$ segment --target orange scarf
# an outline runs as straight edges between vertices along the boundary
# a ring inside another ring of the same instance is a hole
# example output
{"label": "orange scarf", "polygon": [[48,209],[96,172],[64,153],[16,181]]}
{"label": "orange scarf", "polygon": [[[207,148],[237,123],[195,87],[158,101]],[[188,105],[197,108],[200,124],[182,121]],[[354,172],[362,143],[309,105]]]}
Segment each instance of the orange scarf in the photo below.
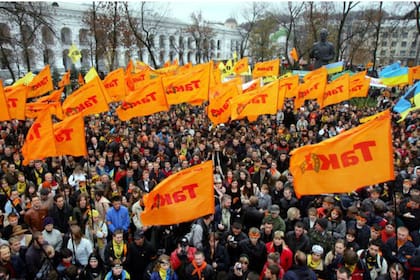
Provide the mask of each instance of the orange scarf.
{"label": "orange scarf", "polygon": [[206,268],[207,264],[204,260],[202,264],[199,268],[195,261],[194,259],[192,262],[192,264],[194,268],[193,273],[192,271],[192,275],[198,274],[198,279],[201,279],[201,275],[202,271]]}

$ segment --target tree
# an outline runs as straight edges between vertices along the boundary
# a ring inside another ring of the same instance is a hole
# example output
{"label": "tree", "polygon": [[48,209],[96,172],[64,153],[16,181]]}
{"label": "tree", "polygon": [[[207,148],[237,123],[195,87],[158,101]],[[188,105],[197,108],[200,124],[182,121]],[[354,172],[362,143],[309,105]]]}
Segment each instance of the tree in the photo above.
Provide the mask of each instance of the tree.
{"label": "tree", "polygon": [[345,26],[347,18],[348,18],[350,11],[356,7],[359,3],[360,2],[356,2],[350,1],[348,2],[343,2],[342,5],[342,10],[340,16],[339,25],[337,34],[336,45],[336,54],[335,61],[338,61],[342,56],[342,48],[344,39],[342,38],[343,36],[343,30]]}
{"label": "tree", "polygon": [[166,9],[161,8],[157,7],[154,9],[151,2],[142,1],[140,4],[139,10],[137,10],[132,7],[126,2],[124,3],[125,13],[128,22],[128,26],[134,37],[137,45],[140,50],[145,48],[149,55],[153,67],[156,68],[158,67],[154,51],[155,49],[155,45],[154,41],[157,34],[160,28],[162,28],[162,20],[165,14]]}
{"label": "tree", "polygon": [[376,68],[376,61],[377,51],[379,43],[379,37],[381,29],[382,21],[384,16],[382,6],[383,8],[383,2],[381,1],[380,0],[378,9],[373,17],[371,17],[375,20],[373,21],[375,34],[374,33],[375,38],[373,44],[373,64],[372,68],[374,72]]}
{"label": "tree", "polygon": [[253,2],[244,7],[242,11],[242,15],[245,20],[243,24],[241,24],[239,29],[238,29],[241,39],[239,53],[240,58],[244,57],[246,49],[248,49],[250,37],[257,23],[262,17],[266,13],[266,9],[267,3],[261,2]]}
{"label": "tree", "polygon": [[419,59],[420,51],[419,49],[420,45],[418,42],[420,39],[420,3],[418,2],[413,1],[414,9],[414,16],[416,21],[417,35],[417,44],[415,61],[415,65],[418,65],[419,63]]}
{"label": "tree", "polygon": [[279,28],[276,22],[271,16],[268,16],[262,19],[257,22],[253,31],[250,35],[250,49],[251,55],[257,59],[257,61],[263,61],[273,59],[274,56],[277,56],[278,52],[278,47],[274,45],[271,39],[271,35]]}
{"label": "tree", "polygon": [[[51,5],[46,2],[0,2],[0,13],[10,20],[9,22],[12,26],[16,26],[18,32],[18,36],[4,37],[0,39],[3,50],[0,49],[3,56],[7,56],[6,48],[6,44],[12,45],[12,49],[21,50],[25,66],[28,72],[32,70],[32,62],[34,61],[35,51],[38,41],[36,40],[41,28],[47,28],[51,33],[55,34],[53,26],[53,19],[51,15]],[[10,64],[11,60],[3,58],[3,61]],[[11,65],[6,66],[13,73]],[[2,36],[8,36],[8,35],[2,32]],[[20,56],[19,52],[13,55]],[[11,73],[13,80],[15,76]]]}
{"label": "tree", "polygon": [[288,55],[290,40],[294,40],[292,45],[299,51],[300,47],[299,48],[298,37],[296,27],[296,21],[298,21],[301,14],[303,10],[304,2],[299,3],[289,2],[287,4],[287,14],[282,12],[283,9],[273,12],[273,16],[276,20],[278,24],[286,30],[286,34],[285,51],[284,55],[288,61],[288,65],[292,65]]}
{"label": "tree", "polygon": [[208,22],[203,19],[201,11],[198,12],[193,12],[191,15],[192,24],[187,26],[185,29],[185,32],[193,37],[195,43],[196,57],[196,63],[201,63],[201,61],[210,61],[209,51],[210,53],[210,41],[214,35],[214,30],[210,27]]}

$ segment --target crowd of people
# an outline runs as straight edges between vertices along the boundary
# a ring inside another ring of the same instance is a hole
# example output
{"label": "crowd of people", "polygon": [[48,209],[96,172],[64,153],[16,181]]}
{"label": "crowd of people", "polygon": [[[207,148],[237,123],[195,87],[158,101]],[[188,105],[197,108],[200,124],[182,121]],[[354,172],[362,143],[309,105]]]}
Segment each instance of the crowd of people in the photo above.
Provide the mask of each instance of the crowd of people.
{"label": "crowd of people", "polygon": [[[303,108],[293,109],[293,100],[286,100],[283,110],[274,115],[262,115],[253,123],[241,119],[215,127],[210,123],[204,106],[178,105],[165,112],[121,122],[114,111],[85,118],[86,137],[88,152],[86,157],[68,156],[35,160],[27,166],[22,165],[21,146],[32,121],[9,121],[0,124],[1,187],[0,192],[1,225],[0,256],[0,279],[289,279],[385,280],[420,279],[420,194],[419,141],[420,125],[417,112],[412,112],[402,123],[396,123],[400,115],[393,113],[393,133],[395,180],[361,188],[351,193],[295,197],[292,176],[289,171],[290,151],[300,146],[318,143],[359,125],[360,118],[371,115],[393,106],[401,91],[379,92],[377,106],[363,108],[347,102],[320,109],[315,102],[308,101]],[[142,198],[167,177],[181,170],[208,160],[214,161],[214,196],[215,212],[190,222],[168,226],[144,226],[140,215],[144,209]]]}

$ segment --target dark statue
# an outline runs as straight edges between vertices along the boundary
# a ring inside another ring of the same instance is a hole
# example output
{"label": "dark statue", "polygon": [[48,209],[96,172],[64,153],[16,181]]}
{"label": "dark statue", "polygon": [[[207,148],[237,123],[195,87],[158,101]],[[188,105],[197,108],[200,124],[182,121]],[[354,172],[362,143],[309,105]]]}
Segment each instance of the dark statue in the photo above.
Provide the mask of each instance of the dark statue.
{"label": "dark statue", "polygon": [[320,32],[320,41],[315,43],[310,54],[310,58],[314,58],[315,60],[314,69],[317,69],[324,65],[328,64],[331,60],[333,60],[335,55],[335,51],[333,46],[331,42],[327,42],[328,32],[324,27]]}

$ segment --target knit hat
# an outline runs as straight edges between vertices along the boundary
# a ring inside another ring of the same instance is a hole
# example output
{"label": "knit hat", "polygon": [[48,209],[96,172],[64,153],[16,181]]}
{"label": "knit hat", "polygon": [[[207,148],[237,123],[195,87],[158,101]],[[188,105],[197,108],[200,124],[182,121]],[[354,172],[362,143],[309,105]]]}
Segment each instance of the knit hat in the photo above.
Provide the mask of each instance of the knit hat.
{"label": "knit hat", "polygon": [[54,225],[54,221],[52,217],[46,217],[43,222],[43,226],[45,227],[45,226],[50,224]]}
{"label": "knit hat", "polygon": [[313,245],[312,248],[312,253],[322,255],[324,252],[323,248],[319,245]]}

